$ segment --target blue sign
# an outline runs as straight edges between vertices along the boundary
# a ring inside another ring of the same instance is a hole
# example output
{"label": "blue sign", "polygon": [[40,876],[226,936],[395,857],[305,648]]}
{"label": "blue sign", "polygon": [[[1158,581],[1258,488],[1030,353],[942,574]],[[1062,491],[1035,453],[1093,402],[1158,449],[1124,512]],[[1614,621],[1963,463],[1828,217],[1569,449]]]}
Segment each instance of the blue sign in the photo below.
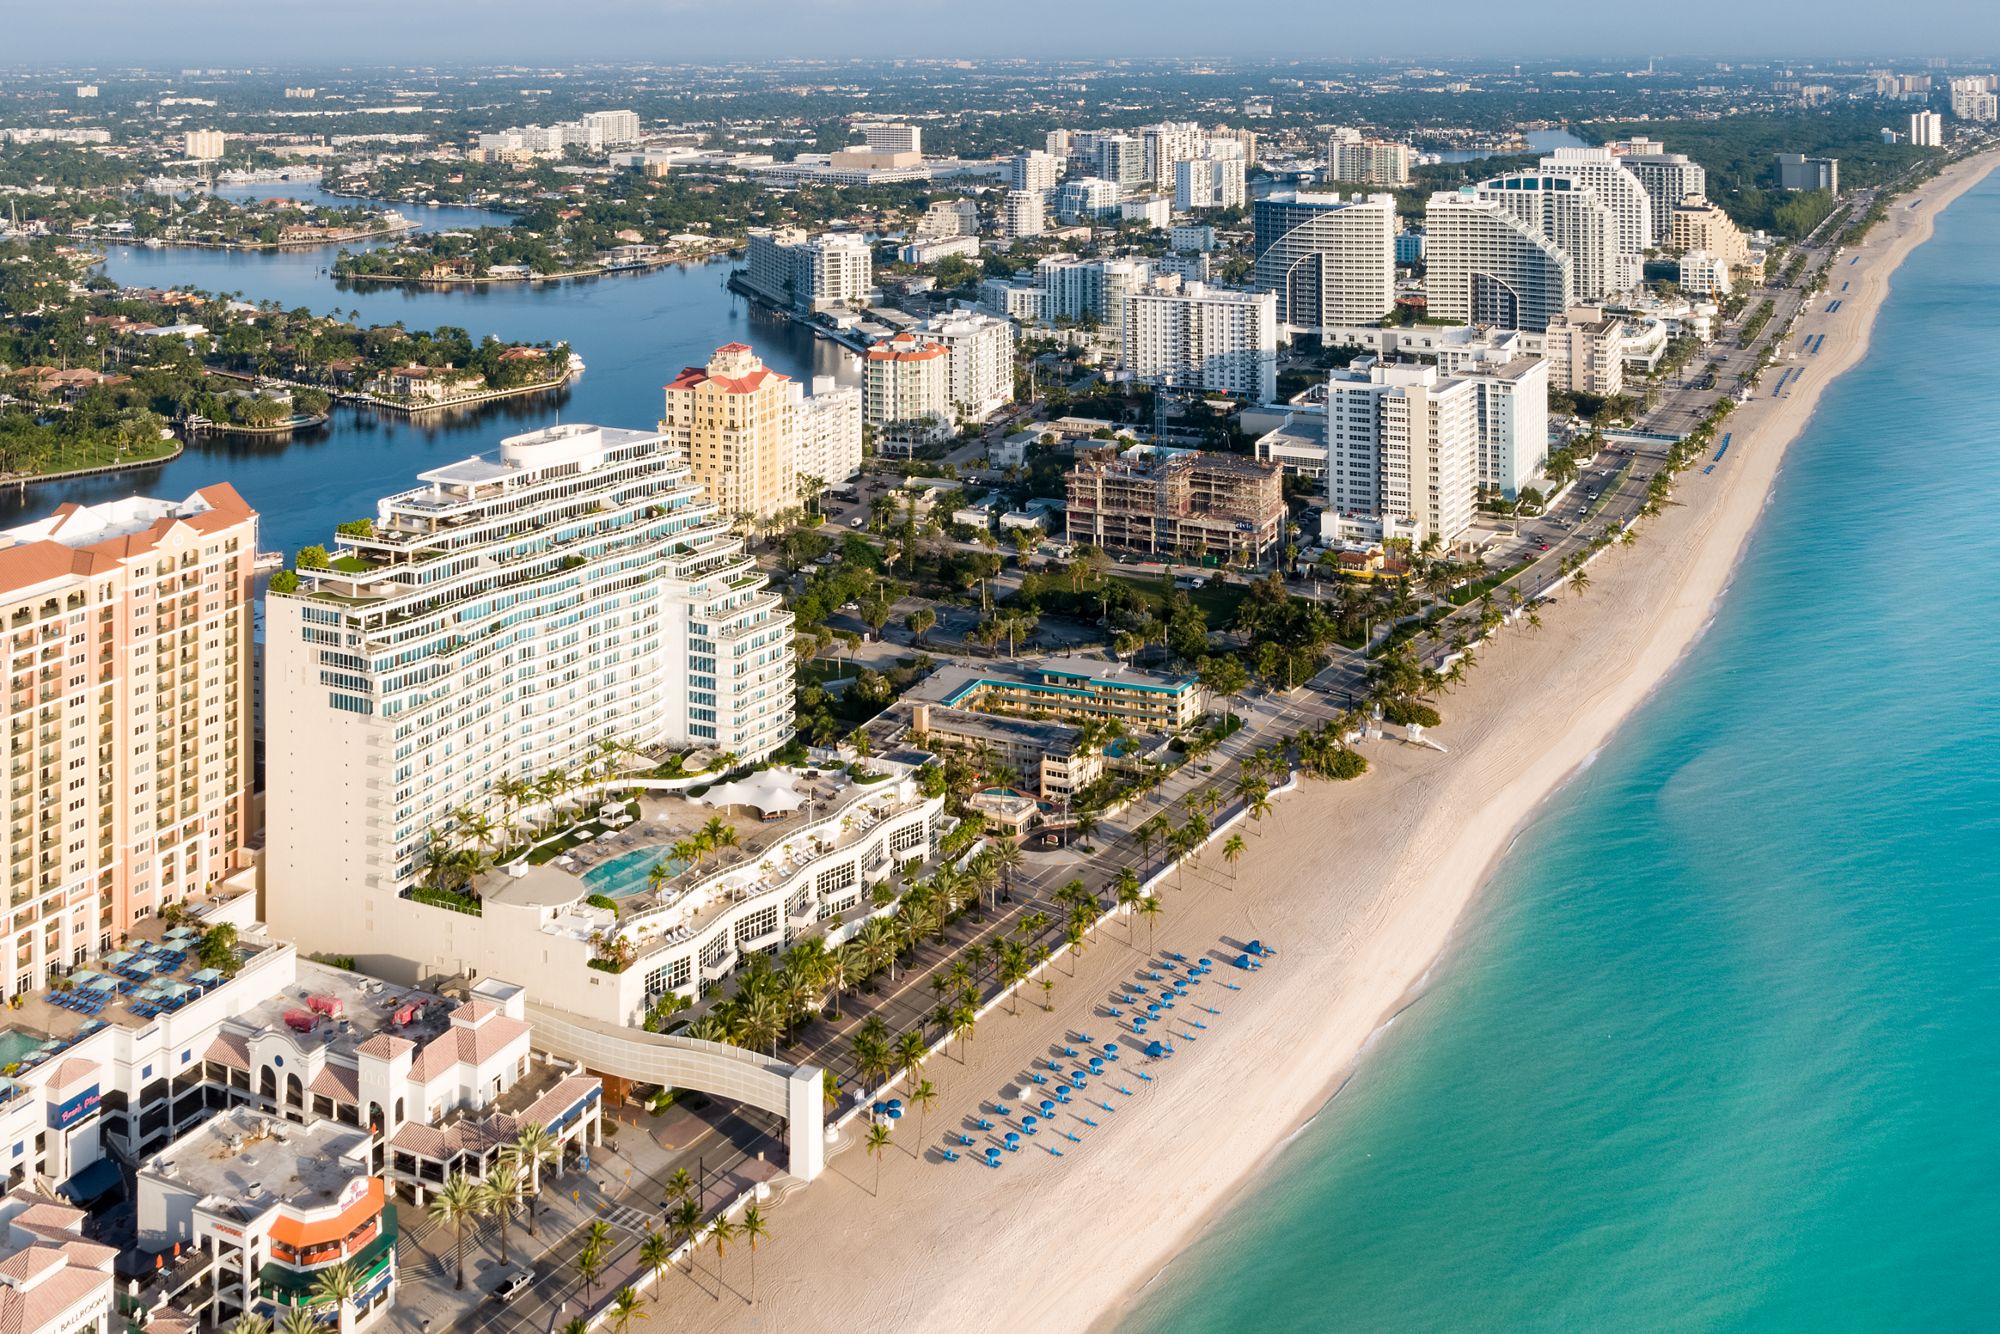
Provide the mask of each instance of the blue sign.
{"label": "blue sign", "polygon": [[61,1130],[68,1128],[98,1111],[101,1103],[99,1086],[92,1085],[61,1103],[49,1106],[48,1123],[50,1127]]}

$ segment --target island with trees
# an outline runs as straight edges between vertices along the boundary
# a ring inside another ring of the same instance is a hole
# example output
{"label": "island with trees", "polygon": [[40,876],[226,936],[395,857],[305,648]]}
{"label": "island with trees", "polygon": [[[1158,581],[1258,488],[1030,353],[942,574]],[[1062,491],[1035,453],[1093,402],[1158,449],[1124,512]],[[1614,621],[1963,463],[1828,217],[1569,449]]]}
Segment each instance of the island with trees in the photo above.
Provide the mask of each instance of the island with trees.
{"label": "island with trees", "polygon": [[547,390],[567,381],[577,365],[566,344],[517,345],[473,338],[463,329],[410,330],[398,325],[362,327],[353,313],[322,315],[197,291],[118,288],[93,267],[97,256],[45,239],[0,243],[0,478],[25,481],[158,463],[179,453],[182,438],[205,433],[278,434],[312,427],[343,401],[361,408],[411,411]]}

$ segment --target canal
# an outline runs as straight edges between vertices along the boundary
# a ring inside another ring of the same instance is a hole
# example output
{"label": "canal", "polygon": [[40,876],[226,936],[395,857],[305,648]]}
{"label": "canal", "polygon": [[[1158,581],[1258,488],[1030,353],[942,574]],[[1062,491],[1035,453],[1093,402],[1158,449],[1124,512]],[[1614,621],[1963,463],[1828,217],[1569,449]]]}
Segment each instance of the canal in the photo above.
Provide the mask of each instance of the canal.
{"label": "canal", "polygon": [[[262,516],[262,546],[290,552],[307,543],[330,541],[335,523],[373,514],[377,498],[409,487],[418,471],[495,449],[501,436],[564,420],[649,429],[660,416],[663,386],[682,366],[704,363],[716,345],[746,341],[775,369],[805,381],[818,374],[858,383],[858,364],[851,353],[754,308],[725,289],[728,260],[588,279],[441,289],[338,283],[328,272],[338,250],[256,252],[111,246],[103,269],[114,281],[131,286],[198,288],[327,313],[354,312],[363,325],[401,322],[409,328],[464,327],[476,340],[490,334],[508,341],[568,341],[586,363],[586,373],[564,391],[410,420],[342,405],[324,427],[273,442],[201,441],[167,464],[113,475],[8,491],[0,496],[0,523],[12,524],[44,515],[63,502],[91,503],[140,493],[178,499],[207,484],[229,481]],[[474,208],[395,206],[427,230],[507,223],[506,216]],[[307,184],[279,181],[225,189],[233,197],[297,197],[324,203],[350,203]]]}

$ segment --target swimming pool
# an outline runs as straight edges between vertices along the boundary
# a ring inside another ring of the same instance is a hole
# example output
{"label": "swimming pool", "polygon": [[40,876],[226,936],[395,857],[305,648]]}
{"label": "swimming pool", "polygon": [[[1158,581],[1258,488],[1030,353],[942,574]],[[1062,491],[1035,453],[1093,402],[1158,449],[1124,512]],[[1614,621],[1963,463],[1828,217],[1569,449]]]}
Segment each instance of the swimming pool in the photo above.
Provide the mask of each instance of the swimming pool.
{"label": "swimming pool", "polygon": [[654,846],[623,853],[585,872],[582,878],[588,892],[620,899],[649,889],[651,871],[655,866],[664,864],[669,877],[677,875],[687,867],[683,861],[673,858],[668,846]]}
{"label": "swimming pool", "polygon": [[43,1039],[18,1029],[0,1030],[0,1068],[17,1063],[41,1046]]}

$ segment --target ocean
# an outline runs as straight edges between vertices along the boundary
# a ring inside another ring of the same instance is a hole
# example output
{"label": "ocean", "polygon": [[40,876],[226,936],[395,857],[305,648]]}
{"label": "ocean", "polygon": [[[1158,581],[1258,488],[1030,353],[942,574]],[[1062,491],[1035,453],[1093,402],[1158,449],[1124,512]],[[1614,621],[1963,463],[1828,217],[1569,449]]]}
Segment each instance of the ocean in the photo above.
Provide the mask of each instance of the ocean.
{"label": "ocean", "polygon": [[1787,458],[1773,498],[1709,630],[1661,689],[1541,812],[1499,867],[1421,999],[1383,1032],[1351,1081],[1222,1218],[1150,1285],[1122,1334],[1281,1330],[1993,1328],[2000,1218],[2000,666],[2000,250],[2000,175],[1960,197],[1897,274],[1865,360],[1833,386]]}

